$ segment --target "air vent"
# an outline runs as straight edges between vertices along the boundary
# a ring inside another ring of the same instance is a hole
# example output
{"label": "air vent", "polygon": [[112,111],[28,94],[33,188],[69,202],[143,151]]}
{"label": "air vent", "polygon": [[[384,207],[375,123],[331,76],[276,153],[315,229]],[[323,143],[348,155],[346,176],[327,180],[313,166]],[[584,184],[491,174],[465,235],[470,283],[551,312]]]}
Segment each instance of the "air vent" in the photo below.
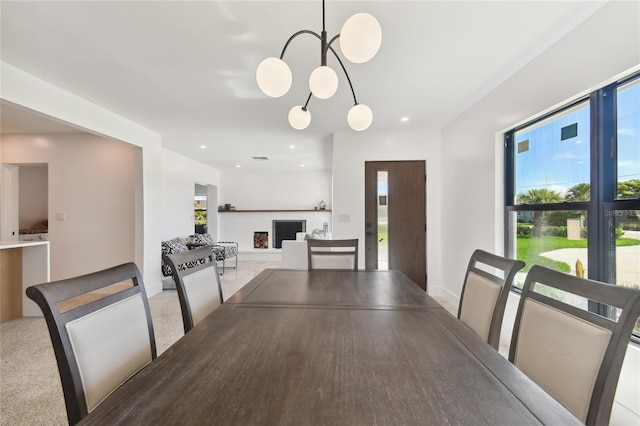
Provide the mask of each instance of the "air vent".
{"label": "air vent", "polygon": [[268,159],[268,157],[264,156],[254,156],[252,157],[254,160],[263,161],[267,161]]}

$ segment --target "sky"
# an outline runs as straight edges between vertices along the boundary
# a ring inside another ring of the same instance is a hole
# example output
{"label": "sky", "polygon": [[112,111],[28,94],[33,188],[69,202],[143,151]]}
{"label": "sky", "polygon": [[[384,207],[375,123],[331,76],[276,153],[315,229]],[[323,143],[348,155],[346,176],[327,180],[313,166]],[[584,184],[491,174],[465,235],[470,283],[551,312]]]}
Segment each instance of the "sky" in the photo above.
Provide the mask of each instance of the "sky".
{"label": "sky", "polygon": [[[576,106],[565,112],[516,133],[515,165],[516,181],[516,195],[526,192],[531,189],[545,188],[559,192],[563,197],[569,188],[581,182],[589,183],[590,169],[590,110],[588,101]],[[640,81],[636,80],[633,84],[621,88],[618,93],[617,105],[618,123],[618,181],[640,179]],[[562,128],[577,124],[577,135],[561,140]]]}

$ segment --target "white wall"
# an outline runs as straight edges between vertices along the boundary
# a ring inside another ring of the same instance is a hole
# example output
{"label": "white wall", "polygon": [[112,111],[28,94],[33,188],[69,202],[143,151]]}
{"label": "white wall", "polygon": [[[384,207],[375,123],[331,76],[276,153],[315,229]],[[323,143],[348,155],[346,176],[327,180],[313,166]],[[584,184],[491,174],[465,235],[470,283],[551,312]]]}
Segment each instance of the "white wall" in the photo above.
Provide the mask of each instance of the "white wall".
{"label": "white wall", "polygon": [[[62,135],[3,135],[2,158],[6,163],[16,164],[47,163],[50,174],[48,189],[49,195],[48,209],[51,262],[50,276],[53,281],[87,273],[135,260],[135,196],[134,173],[135,165],[134,146],[94,136],[82,134]],[[21,167],[20,174],[27,172],[32,167]],[[65,214],[65,220],[56,219],[58,214]]]}
{"label": "white wall", "polygon": [[[181,185],[172,183],[166,191],[162,184],[171,181],[171,176],[178,180],[191,180],[189,209],[193,208],[193,183],[214,183],[219,177],[219,171],[191,160],[184,159],[172,152],[162,148],[160,135],[127,119],[31,75],[2,61],[0,73],[1,98],[3,102],[8,102],[107,139],[124,142],[140,148],[134,151],[135,170],[133,179],[134,203],[133,249],[135,262],[141,270],[149,296],[162,291],[160,266],[161,256],[160,243],[164,237],[192,229],[193,213],[189,216],[185,215],[186,208],[178,207],[183,199],[172,200]],[[0,155],[2,163],[10,161]],[[187,225],[190,216],[191,226]],[[168,205],[167,211],[162,210]]]}
{"label": "white wall", "polygon": [[[160,185],[162,189],[161,226],[158,230],[161,240],[168,240],[177,237],[185,237],[194,233],[194,206],[195,184],[208,185],[220,185],[220,172],[177,153],[164,149],[162,153],[162,172]],[[160,244],[156,249],[160,252]]]}
{"label": "white wall", "polygon": [[[422,132],[388,134],[379,132],[343,132],[334,134],[333,149],[333,196],[332,221],[334,238],[351,238],[356,237],[364,242],[365,232],[364,183],[365,161],[375,161],[426,160],[427,186],[426,190],[427,218],[427,267],[428,281],[427,286],[429,294],[438,294],[442,275],[440,267],[441,223],[440,199],[441,195],[441,165],[440,134],[436,129]],[[339,215],[349,215],[350,221],[346,223],[338,221]],[[359,264],[364,265],[364,249],[359,254]]]}
{"label": "white wall", "polygon": [[[444,294],[452,303],[457,304],[468,259],[474,249],[482,248],[499,253],[503,251],[502,231],[503,221],[503,142],[502,133],[515,125],[581,94],[591,91],[632,68],[639,69],[640,59],[640,2],[610,2],[570,33],[521,69],[483,99],[442,130],[442,227],[446,235],[441,244]],[[638,345],[630,344],[612,415],[612,424],[640,424],[640,387],[638,383],[640,352]],[[507,309],[504,322],[509,332],[513,325],[515,309]],[[463,202],[468,208],[459,208]]]}
{"label": "white wall", "polygon": [[[528,64],[442,130],[443,185],[442,190],[443,227],[448,235],[442,242],[444,283],[451,297],[458,297],[461,289],[464,271],[473,249],[480,248],[498,252],[503,251],[502,232],[503,215],[502,172],[502,132],[531,117],[582,93],[586,93],[611,78],[640,63],[640,2],[612,2],[603,7],[581,25]],[[468,208],[459,208],[462,201]]]}
{"label": "white wall", "polygon": [[218,197],[219,205],[230,204],[241,210],[257,210],[312,209],[324,200],[327,209],[331,209],[331,170],[315,171],[300,170],[296,171],[256,171],[240,169],[224,170],[221,176],[221,185]]}
{"label": "white wall", "polygon": [[25,165],[20,167],[19,174],[19,229],[31,228],[34,225],[48,219],[48,169],[47,165]]}

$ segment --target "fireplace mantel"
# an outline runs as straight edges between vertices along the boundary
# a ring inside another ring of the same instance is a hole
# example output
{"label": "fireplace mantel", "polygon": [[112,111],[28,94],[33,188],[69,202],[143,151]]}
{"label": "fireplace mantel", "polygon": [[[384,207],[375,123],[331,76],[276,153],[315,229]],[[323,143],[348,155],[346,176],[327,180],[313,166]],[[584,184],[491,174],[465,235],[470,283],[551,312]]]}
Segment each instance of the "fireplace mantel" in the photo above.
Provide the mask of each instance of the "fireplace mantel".
{"label": "fireplace mantel", "polygon": [[328,212],[332,211],[328,209],[321,210],[317,209],[287,209],[283,210],[218,210],[219,213],[263,213],[284,212]]}

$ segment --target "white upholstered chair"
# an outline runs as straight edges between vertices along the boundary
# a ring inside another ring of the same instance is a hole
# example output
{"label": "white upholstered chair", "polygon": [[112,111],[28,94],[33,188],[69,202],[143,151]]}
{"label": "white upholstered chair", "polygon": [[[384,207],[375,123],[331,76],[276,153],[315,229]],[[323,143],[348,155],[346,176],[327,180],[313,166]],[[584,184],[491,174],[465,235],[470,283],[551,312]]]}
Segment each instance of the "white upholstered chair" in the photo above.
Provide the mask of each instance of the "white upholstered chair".
{"label": "white upholstered chair", "polygon": [[204,246],[199,248],[185,252],[165,255],[164,260],[171,268],[180,302],[185,334],[223,302],[222,290],[215,255],[209,246]]}
{"label": "white upholstered chair", "polygon": [[[561,403],[579,419],[587,425],[608,425],[621,368],[633,328],[640,313],[640,291],[576,277],[536,265],[531,268],[526,277],[516,317],[509,357],[510,361]],[[599,307],[607,306],[603,316],[560,300],[572,300],[577,296],[587,299],[583,304],[594,310],[597,301]],[[553,299],[543,294],[554,294]]]}
{"label": "white upholstered chair", "polygon": [[307,239],[308,270],[321,269],[348,270],[358,270],[358,239],[329,240],[311,239]]}
{"label": "white upholstered chair", "polygon": [[505,307],[514,276],[521,269],[525,266],[525,262],[506,258],[478,249],[474,251],[470,259],[464,280],[458,312],[458,317],[478,334],[495,349],[499,349],[500,334]]}
{"label": "white upholstered chair", "polygon": [[76,424],[116,389],[153,360],[157,355],[153,327],[145,289],[138,268],[132,262],[115,267],[79,277],[28,287],[26,291],[27,296],[36,302],[42,310],[49,330],[60,374],[69,423]]}

